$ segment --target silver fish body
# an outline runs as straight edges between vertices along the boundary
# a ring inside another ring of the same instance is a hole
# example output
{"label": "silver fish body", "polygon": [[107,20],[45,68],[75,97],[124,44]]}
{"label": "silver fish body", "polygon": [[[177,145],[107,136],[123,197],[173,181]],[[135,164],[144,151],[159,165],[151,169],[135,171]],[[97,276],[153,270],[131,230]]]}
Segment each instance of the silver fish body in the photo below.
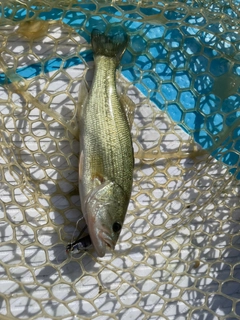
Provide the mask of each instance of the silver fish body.
{"label": "silver fish body", "polygon": [[125,50],[127,43],[126,37],[121,41],[115,40],[97,31],[93,31],[92,36],[92,45],[94,53],[95,68],[95,72],[91,89],[81,106],[80,119],[80,149],[79,172],[79,187],[82,211],[87,224],[91,240],[98,256],[104,256],[106,251],[106,247],[114,248],[119,236],[127,210],[131,194],[132,186],[134,161],[131,135],[128,120],[124,108],[121,104],[116,89],[116,79],[115,72],[121,56]]}

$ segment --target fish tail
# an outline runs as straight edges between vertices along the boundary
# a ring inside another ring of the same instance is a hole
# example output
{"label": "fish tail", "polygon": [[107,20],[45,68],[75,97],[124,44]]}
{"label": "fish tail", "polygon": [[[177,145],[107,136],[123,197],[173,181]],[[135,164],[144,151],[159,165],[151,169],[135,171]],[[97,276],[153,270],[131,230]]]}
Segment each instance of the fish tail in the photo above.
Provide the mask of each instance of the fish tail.
{"label": "fish tail", "polygon": [[124,52],[125,51],[129,41],[129,37],[126,33],[122,31],[122,32],[118,31],[113,35],[106,35],[108,34],[102,32],[97,29],[93,29],[92,33],[91,34],[91,40],[93,51],[95,55],[101,55],[109,57],[116,57],[118,61],[119,60],[120,60]]}

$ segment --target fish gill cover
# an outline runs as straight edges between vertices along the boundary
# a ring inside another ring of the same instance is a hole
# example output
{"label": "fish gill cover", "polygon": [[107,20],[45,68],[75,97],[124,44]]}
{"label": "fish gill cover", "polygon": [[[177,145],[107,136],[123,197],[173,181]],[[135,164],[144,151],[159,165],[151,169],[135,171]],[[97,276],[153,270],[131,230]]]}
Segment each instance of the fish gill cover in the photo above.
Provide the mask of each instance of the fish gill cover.
{"label": "fish gill cover", "polygon": [[[1,44],[0,67],[0,120],[1,124],[0,165],[0,208],[1,256],[0,317],[23,319],[73,319],[76,315],[82,319],[157,319],[238,319],[240,315],[239,292],[239,189],[236,179],[239,179],[240,124],[240,40],[239,25],[240,1],[123,1],[119,2],[101,1],[47,1],[1,1],[0,38]],[[76,106],[79,84],[83,78],[90,83],[92,78],[93,60],[89,37],[93,28],[104,30],[110,26],[124,28],[130,38],[129,46],[122,59],[117,78],[123,92],[137,104],[132,132],[136,165],[132,198],[116,251],[99,260],[91,251],[72,257],[65,253],[65,243],[74,239],[84,225],[80,208],[77,184],[78,174],[78,129],[76,121]],[[206,150],[199,149],[196,142]]]}

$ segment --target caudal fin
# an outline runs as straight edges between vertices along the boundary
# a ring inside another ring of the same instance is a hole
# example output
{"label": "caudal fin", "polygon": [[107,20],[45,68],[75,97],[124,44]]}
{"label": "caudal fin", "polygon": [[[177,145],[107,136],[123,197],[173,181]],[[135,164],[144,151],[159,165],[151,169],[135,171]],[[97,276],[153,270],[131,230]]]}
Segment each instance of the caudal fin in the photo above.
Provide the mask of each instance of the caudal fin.
{"label": "caudal fin", "polygon": [[116,32],[116,34],[112,35],[108,35],[94,28],[91,34],[91,40],[93,51],[95,55],[101,55],[109,57],[115,57],[119,60],[120,60],[128,44],[129,39],[128,35],[124,32]]}

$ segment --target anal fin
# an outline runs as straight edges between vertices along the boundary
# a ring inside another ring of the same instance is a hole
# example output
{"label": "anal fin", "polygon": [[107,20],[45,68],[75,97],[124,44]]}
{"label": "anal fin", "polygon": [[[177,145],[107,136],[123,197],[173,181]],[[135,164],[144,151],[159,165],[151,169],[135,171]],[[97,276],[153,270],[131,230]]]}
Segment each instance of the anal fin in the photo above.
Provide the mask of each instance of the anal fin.
{"label": "anal fin", "polygon": [[89,91],[86,83],[84,79],[83,79],[80,84],[79,89],[78,100],[76,108],[76,114],[78,119],[80,119],[82,111],[82,108],[85,101],[88,97],[88,93]]}

